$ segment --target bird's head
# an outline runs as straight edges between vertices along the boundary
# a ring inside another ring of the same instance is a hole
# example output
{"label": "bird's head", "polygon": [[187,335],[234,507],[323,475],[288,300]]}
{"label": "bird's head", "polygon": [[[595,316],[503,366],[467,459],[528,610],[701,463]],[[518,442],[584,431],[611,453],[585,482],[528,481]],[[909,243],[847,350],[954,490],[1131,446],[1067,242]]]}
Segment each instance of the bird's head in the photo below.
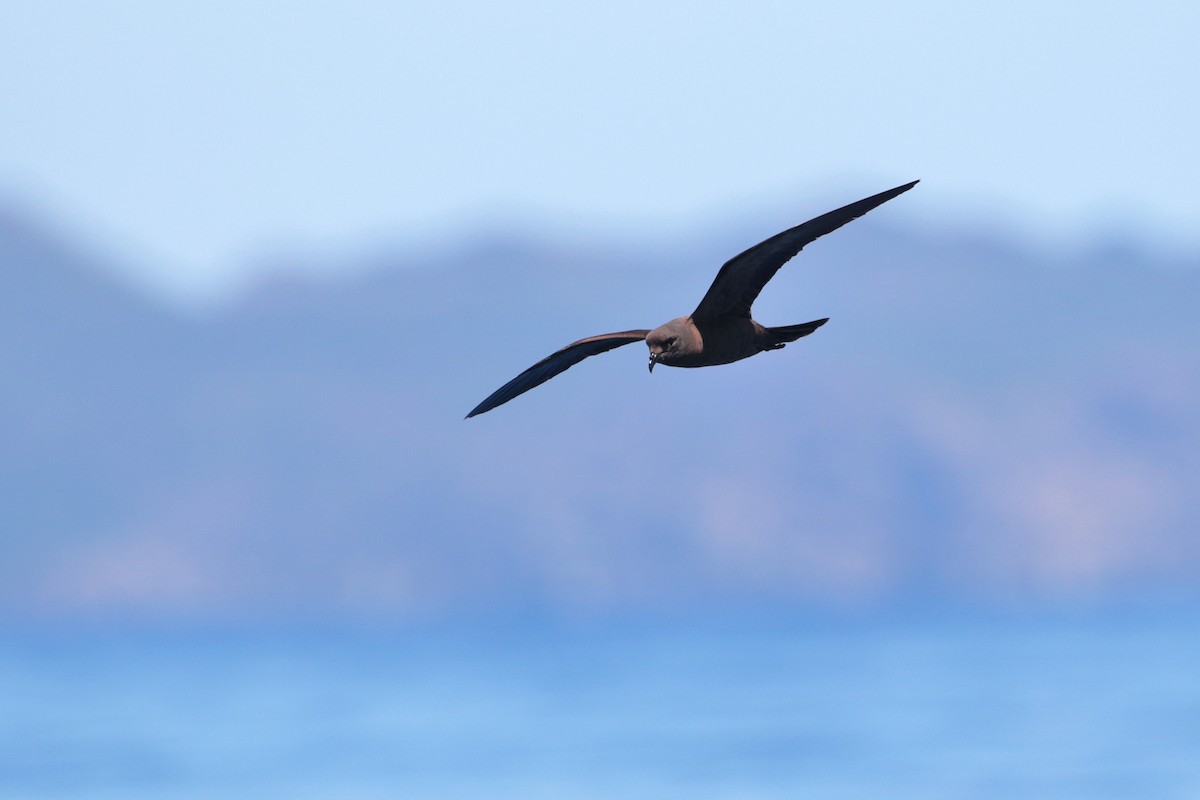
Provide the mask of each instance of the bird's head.
{"label": "bird's head", "polygon": [[650,352],[649,359],[649,369],[652,373],[655,363],[664,363],[670,365],[681,356],[693,351],[699,337],[695,327],[688,318],[679,318],[666,323],[650,332],[645,339]]}

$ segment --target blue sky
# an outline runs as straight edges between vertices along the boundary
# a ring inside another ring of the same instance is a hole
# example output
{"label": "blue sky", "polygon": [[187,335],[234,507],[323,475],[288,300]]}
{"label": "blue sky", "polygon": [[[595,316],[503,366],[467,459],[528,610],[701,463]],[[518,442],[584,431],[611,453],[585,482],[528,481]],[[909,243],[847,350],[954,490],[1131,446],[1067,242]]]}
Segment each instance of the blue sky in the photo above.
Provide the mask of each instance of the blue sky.
{"label": "blue sky", "polygon": [[807,211],[817,199],[850,199],[919,177],[906,214],[975,218],[994,213],[1037,236],[1074,240],[1114,227],[1192,248],[1200,221],[1199,102],[1200,4],[1181,2],[1118,4],[1002,2],[826,3],[548,3],[130,2],[17,2],[0,10],[0,200],[31,205],[130,263],[158,286],[186,294],[226,287],[271,253],[326,253],[357,243],[437,238],[486,219],[539,221],[602,233],[698,225],[758,204],[792,198]]}

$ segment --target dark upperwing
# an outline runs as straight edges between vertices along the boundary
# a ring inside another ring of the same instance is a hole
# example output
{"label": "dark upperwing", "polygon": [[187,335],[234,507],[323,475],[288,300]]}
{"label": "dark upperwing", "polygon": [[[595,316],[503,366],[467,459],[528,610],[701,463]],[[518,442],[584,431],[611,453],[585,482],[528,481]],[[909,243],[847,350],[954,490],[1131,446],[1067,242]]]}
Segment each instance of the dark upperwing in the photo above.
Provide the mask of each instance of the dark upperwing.
{"label": "dark upperwing", "polygon": [[644,340],[650,330],[633,330],[622,332],[605,334],[582,339],[563,348],[538,362],[492,393],[468,414],[468,418],[484,413],[505,403],[525,392],[545,382],[586,358],[631,343]]}
{"label": "dark upperwing", "polygon": [[795,256],[803,247],[820,237],[831,232],[912,188],[920,181],[915,181],[864,199],[827,213],[776,235],[750,248],[724,264],[703,299],[692,314],[694,320],[709,320],[726,315],[749,317],[752,304],[765,285],[785,263]]}

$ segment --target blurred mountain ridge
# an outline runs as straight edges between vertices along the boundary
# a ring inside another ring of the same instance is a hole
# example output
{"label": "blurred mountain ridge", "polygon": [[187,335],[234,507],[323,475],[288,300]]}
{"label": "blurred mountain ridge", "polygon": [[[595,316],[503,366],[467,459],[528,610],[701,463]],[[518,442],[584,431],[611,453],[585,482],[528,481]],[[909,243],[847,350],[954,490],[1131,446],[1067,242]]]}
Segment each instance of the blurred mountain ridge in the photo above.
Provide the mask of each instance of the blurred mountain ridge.
{"label": "blurred mountain ridge", "polygon": [[645,371],[645,352],[633,346],[589,361],[510,404],[469,422],[461,417],[481,398],[535,360],[582,335],[662,323],[693,308],[723,261],[773,231],[756,231],[720,253],[690,242],[565,241],[493,234],[408,256],[378,251],[343,277],[276,277],[203,314],[183,314],[121,283],[105,260],[20,214],[0,213],[0,527],[0,617],[11,619],[410,619],[451,613],[681,611],[735,606],[877,608],[924,596],[946,604],[1085,604],[1194,600],[1200,574],[1200,318],[1200,262],[1171,260],[1129,241],[1053,255],[980,231],[976,236],[867,217],[808,247],[769,284],[754,310],[769,325],[832,317],[819,334],[778,352],[717,369]]}

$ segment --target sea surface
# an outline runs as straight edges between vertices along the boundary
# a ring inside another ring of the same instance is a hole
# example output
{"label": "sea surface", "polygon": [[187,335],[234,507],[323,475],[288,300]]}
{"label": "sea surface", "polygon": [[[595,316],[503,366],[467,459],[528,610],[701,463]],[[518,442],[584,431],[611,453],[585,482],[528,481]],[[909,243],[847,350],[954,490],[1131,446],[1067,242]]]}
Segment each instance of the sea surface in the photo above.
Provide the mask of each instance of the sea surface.
{"label": "sea surface", "polygon": [[1200,798],[1200,617],[1178,618],[834,621],[741,620],[427,626],[403,631],[277,630],[138,632],[0,632],[0,799],[89,798],[132,800],[183,798],[823,798],[838,799],[1039,798]]}

